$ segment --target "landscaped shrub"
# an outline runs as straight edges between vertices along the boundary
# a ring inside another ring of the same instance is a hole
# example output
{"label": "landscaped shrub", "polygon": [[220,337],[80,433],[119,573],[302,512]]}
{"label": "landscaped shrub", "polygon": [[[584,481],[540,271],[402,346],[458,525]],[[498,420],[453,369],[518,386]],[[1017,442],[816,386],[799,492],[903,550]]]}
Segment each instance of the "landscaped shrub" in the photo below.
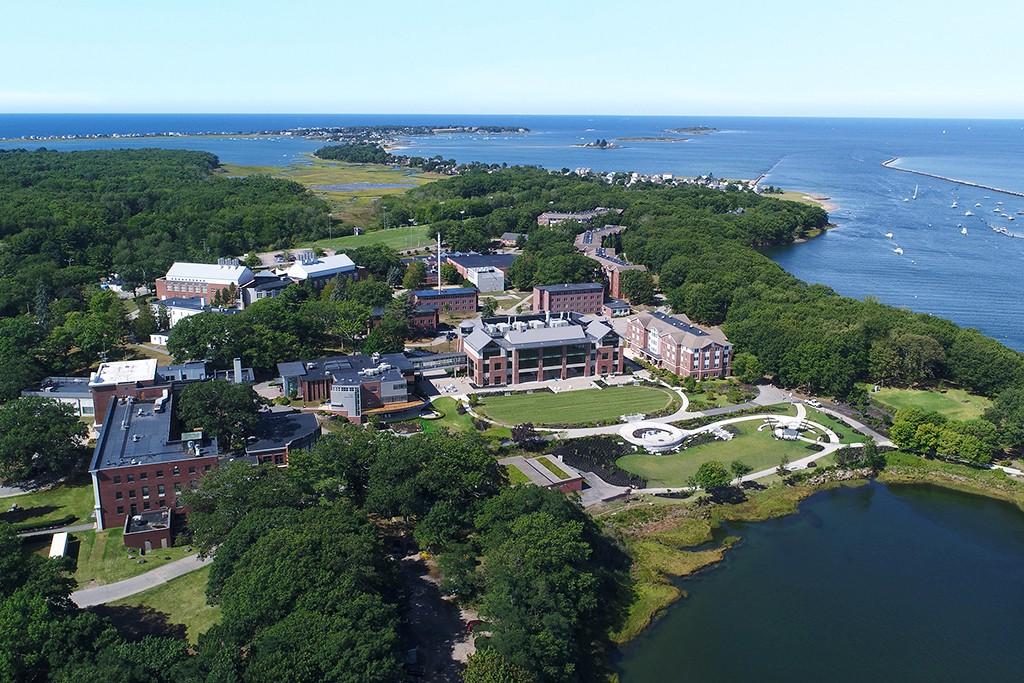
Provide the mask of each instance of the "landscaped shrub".
{"label": "landscaped shrub", "polygon": [[616,460],[630,452],[628,448],[619,441],[606,437],[595,436],[571,440],[561,444],[552,451],[554,455],[561,457],[566,464],[578,470],[593,472],[605,481],[613,485],[640,488],[646,487],[646,479],[622,469],[616,464]]}

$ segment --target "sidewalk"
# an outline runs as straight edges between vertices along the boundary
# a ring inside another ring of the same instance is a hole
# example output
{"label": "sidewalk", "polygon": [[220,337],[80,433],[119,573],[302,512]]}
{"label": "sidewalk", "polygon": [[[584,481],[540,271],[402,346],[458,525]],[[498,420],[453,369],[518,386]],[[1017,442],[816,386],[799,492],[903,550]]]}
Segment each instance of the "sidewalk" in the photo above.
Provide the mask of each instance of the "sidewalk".
{"label": "sidewalk", "polygon": [[213,560],[210,558],[200,559],[198,555],[192,555],[139,575],[114,583],[80,590],[72,593],[71,598],[78,606],[83,608],[119,600],[163,584],[173,579],[201,568]]}

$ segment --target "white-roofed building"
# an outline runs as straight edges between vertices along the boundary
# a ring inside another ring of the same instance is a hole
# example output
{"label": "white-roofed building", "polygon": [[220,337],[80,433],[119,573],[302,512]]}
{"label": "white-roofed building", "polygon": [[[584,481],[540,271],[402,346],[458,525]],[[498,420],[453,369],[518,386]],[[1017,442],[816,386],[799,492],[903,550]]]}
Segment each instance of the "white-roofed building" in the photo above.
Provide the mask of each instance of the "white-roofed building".
{"label": "white-roofed building", "polygon": [[623,370],[622,340],[606,320],[594,316],[565,313],[557,316],[547,315],[501,316],[463,321],[459,328],[459,347],[466,355],[471,379],[476,386],[514,385],[527,382],[590,376],[620,374]]}
{"label": "white-roofed building", "polygon": [[304,255],[285,271],[285,275],[296,282],[312,281],[316,287],[321,287],[333,277],[340,276],[357,277],[357,268],[354,262],[347,255],[339,253],[331,256],[318,257],[311,255]]}
{"label": "white-roofed building", "polygon": [[175,262],[163,277],[155,280],[157,297],[161,300],[176,298],[201,298],[205,304],[213,303],[218,292],[223,290],[232,302],[240,300],[240,290],[254,280],[254,274],[248,267],[239,264],[238,259],[219,259],[217,264],[182,262]]}

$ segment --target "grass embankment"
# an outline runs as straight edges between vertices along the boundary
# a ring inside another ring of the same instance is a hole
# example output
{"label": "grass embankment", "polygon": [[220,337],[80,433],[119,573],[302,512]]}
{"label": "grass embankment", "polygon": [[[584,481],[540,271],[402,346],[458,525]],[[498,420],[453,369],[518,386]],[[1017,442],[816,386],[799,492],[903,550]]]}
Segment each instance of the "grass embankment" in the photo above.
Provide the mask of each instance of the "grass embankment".
{"label": "grass embankment", "polygon": [[870,393],[870,397],[881,406],[893,412],[906,408],[916,408],[921,410],[937,412],[950,419],[963,420],[980,417],[991,404],[990,399],[956,388],[930,390],[882,388],[878,391]]}
{"label": "grass embankment", "polygon": [[1024,482],[1014,478],[1001,471],[974,467],[931,459],[926,459],[916,455],[895,451],[886,454],[886,467],[877,477],[878,481],[888,484],[918,484],[933,485],[1004,500],[1015,504],[1024,511]]}
{"label": "grass embankment", "polygon": [[591,389],[561,392],[557,394],[546,392],[536,392],[531,394],[497,395],[482,398],[477,411],[491,419],[506,424],[532,423],[538,425],[581,425],[619,422],[620,416],[639,413],[650,414],[669,412],[679,404],[679,398],[672,392],[662,387],[642,386],[621,386],[602,389]]}
{"label": "grass embankment", "polygon": [[818,490],[810,487],[792,487],[779,485],[750,495],[747,501],[739,504],[714,506],[709,510],[696,507],[687,501],[647,500],[641,499],[629,504],[622,510],[601,518],[607,528],[624,542],[633,560],[634,597],[623,625],[612,637],[615,642],[623,643],[637,636],[670,605],[686,594],[672,582],[673,578],[687,576],[723,560],[726,551],[740,539],[728,536],[715,546],[696,549],[692,548],[713,541],[713,530],[724,521],[760,521],[796,512],[799,502]]}
{"label": "grass embankment", "polygon": [[367,225],[375,222],[376,200],[383,196],[403,193],[412,188],[439,179],[443,176],[402,167],[376,164],[356,164],[318,159],[310,155],[308,161],[298,162],[286,167],[223,165],[224,172],[232,176],[265,175],[292,180],[306,186],[309,190],[329,203],[332,209],[332,215],[350,224]]}
{"label": "grass embankment", "polygon": [[210,568],[207,566],[172,580],[164,584],[110,604],[114,606],[140,606],[147,607],[166,614],[170,623],[185,625],[188,641],[194,644],[199,636],[219,621],[221,610],[219,606],[211,606],[206,603],[205,594]]}
{"label": "grass embankment", "polygon": [[123,531],[119,529],[109,529],[104,531],[76,533],[69,555],[76,559],[75,580],[80,587],[93,586],[116,582],[152,570],[194,553],[184,547],[156,548],[143,557],[138,550],[125,547],[123,541]]}
{"label": "grass embankment", "polygon": [[687,448],[678,453],[659,455],[635,453],[624,456],[617,461],[620,468],[644,477],[650,487],[682,487],[704,462],[717,461],[727,466],[734,460],[739,460],[750,466],[754,472],[777,466],[784,456],[791,461],[813,454],[804,442],[784,441],[773,438],[770,429],[766,428],[759,432],[757,428],[764,423],[760,420],[755,419],[728,426],[737,433],[732,440],[726,441],[715,441]]}
{"label": "grass embankment", "polygon": [[[434,411],[444,414],[441,418],[433,419],[419,419],[423,432],[428,433],[445,429],[459,433],[478,432],[469,413],[459,414],[458,410],[459,402],[450,397],[439,397],[432,402],[431,407]],[[492,426],[481,432],[486,437],[501,439],[511,437],[511,430],[504,427]]]}
{"label": "grass embankment", "polygon": [[806,420],[820,424],[832,430],[839,438],[842,443],[865,443],[869,438],[831,416],[806,405]]}
{"label": "grass embankment", "polygon": [[[46,527],[53,524],[72,525],[91,522],[93,509],[93,493],[91,483],[77,483],[72,485],[62,485],[17,496],[0,499],[4,512],[0,513],[0,520],[12,524],[18,530]],[[20,509],[15,512],[5,511],[15,504]]]}

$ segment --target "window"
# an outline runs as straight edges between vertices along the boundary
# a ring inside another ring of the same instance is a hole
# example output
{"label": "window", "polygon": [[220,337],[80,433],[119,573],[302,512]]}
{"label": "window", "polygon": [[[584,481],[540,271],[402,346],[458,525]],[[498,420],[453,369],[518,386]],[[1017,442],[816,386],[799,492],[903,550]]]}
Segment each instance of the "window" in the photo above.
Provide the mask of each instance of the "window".
{"label": "window", "polygon": [[176,497],[174,503],[174,507],[178,508],[182,507],[181,499]]}
{"label": "window", "polygon": [[130,514],[134,516],[137,512],[137,505],[133,503],[130,506]]}
{"label": "window", "polygon": [[165,487],[162,483],[157,486],[158,496],[162,496],[161,497],[165,495]]}
{"label": "window", "polygon": [[126,481],[129,482],[129,483],[134,481],[134,475],[132,474],[127,474],[126,477]]}
{"label": "window", "polygon": [[163,470],[156,470],[155,476],[158,478],[162,478],[164,475],[164,474]]}
{"label": "window", "polygon": [[132,489],[128,491],[128,494],[129,498],[133,498],[133,500],[136,496],[136,490]]}
{"label": "window", "polygon": [[149,510],[151,506],[150,504],[151,503],[147,501],[143,503],[143,509],[145,510]]}
{"label": "window", "polygon": [[142,489],[142,495],[144,499],[149,497],[150,493],[149,488],[148,486],[143,486]]}
{"label": "window", "polygon": [[114,475],[112,479],[113,483],[117,484],[121,483],[121,479],[120,475]]}
{"label": "window", "polygon": [[196,472],[196,467],[194,466],[189,466],[188,469],[188,473],[191,474],[195,474]]}
{"label": "window", "polygon": [[148,472],[143,471],[145,472],[141,472],[139,476],[140,480],[144,480],[148,479]]}
{"label": "window", "polygon": [[124,507],[122,506],[117,506],[116,509],[116,513],[119,514],[124,514]]}
{"label": "window", "polygon": [[180,473],[180,467],[175,465],[172,469],[172,475],[179,475]]}
{"label": "window", "polygon": [[115,499],[119,500],[124,498],[123,497],[123,492],[121,491],[116,491],[115,494]]}
{"label": "window", "polygon": [[191,480],[189,483],[191,490],[195,491],[196,490],[198,489],[198,484],[197,480]]}
{"label": "window", "polygon": [[207,464],[205,466],[204,464],[203,471],[205,472],[209,472],[211,468],[211,465]]}
{"label": "window", "polygon": [[182,489],[181,484],[182,483],[176,482],[175,482],[173,486],[175,494],[180,494]]}

